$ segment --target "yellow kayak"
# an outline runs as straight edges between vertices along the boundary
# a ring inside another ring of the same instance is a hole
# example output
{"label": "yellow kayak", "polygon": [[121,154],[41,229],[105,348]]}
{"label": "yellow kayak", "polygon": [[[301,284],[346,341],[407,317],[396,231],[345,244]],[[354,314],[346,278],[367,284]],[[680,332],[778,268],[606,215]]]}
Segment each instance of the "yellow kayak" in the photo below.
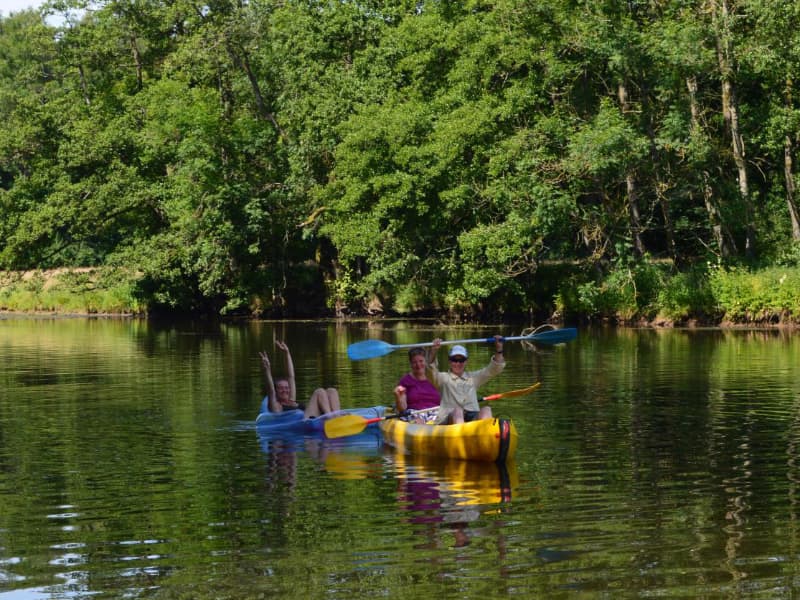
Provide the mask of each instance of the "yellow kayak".
{"label": "yellow kayak", "polygon": [[432,425],[411,423],[397,419],[386,419],[380,422],[380,427],[384,435],[384,442],[405,453],[490,462],[505,462],[513,458],[517,449],[518,435],[512,421],[508,419],[493,418],[472,421],[468,423],[449,425]]}

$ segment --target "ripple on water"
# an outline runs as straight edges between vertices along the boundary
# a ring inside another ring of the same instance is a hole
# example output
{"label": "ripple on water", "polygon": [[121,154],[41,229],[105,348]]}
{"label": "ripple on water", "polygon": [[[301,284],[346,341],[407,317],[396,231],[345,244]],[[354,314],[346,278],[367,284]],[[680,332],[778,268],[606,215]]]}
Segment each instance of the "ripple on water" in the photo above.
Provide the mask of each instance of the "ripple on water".
{"label": "ripple on water", "polygon": [[389,391],[408,364],[403,352],[372,363],[344,360],[347,342],[377,336],[403,343],[440,336],[456,339],[482,335],[435,326],[397,331],[388,322],[367,325],[264,323],[215,326],[182,335],[177,326],[87,324],[81,328],[73,321],[63,333],[58,325],[19,327],[0,344],[0,379],[6,386],[0,397],[0,501],[4,509],[0,556],[0,598],[143,597],[229,598],[488,597],[791,597],[797,582],[800,510],[800,385],[796,376],[800,343],[793,337],[692,332],[585,331],[573,344],[541,353],[507,345],[508,368],[486,391],[504,391],[543,381],[534,395],[492,403],[493,410],[516,421],[521,438],[513,474],[399,457],[381,447],[302,439],[291,442],[260,439],[251,424],[260,403],[261,375],[257,349],[274,347],[273,338],[289,339],[305,387],[334,381],[352,407]]}

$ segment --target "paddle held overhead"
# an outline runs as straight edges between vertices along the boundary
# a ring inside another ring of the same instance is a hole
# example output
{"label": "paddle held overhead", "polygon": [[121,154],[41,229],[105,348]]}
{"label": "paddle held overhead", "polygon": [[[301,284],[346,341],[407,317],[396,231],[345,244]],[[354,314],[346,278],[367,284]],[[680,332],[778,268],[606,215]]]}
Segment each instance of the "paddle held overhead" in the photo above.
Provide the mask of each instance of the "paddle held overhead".
{"label": "paddle held overhead", "polygon": [[[362,360],[384,356],[398,349],[404,348],[432,346],[433,342],[394,345],[380,340],[371,339],[351,344],[348,348],[348,357],[352,360]],[[577,337],[577,330],[573,327],[535,332],[529,335],[503,338],[504,342],[508,341],[525,340],[541,344],[551,345],[569,342]],[[447,345],[473,343],[494,343],[495,337],[462,340],[444,341],[442,343]]]}

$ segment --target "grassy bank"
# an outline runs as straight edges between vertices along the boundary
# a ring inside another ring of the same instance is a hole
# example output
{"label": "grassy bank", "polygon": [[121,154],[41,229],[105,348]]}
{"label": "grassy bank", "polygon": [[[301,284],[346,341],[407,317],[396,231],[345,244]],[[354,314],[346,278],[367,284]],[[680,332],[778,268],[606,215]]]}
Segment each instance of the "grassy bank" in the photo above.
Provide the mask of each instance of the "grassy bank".
{"label": "grassy bank", "polygon": [[137,315],[146,313],[146,306],[135,297],[135,279],[125,272],[106,269],[76,268],[41,271],[0,272],[0,310],[25,313],[42,313],[104,315]]}
{"label": "grassy bank", "polygon": [[[611,321],[624,324],[643,323],[661,326],[678,326],[694,323],[713,325],[800,325],[800,268],[792,266],[770,267],[756,270],[708,266],[675,273],[668,263],[645,263],[614,270],[599,279],[594,272],[577,267],[552,267],[541,271],[536,283],[538,292],[536,311],[571,322]],[[0,310],[27,313],[110,315],[143,315],[149,313],[149,305],[136,286],[137,278],[128,272],[117,270],[84,268],[0,273]]]}
{"label": "grassy bank", "polygon": [[599,281],[574,274],[559,286],[556,302],[559,311],[568,319],[607,320],[623,323],[646,323],[665,326],[684,325],[694,322],[711,325],[800,325],[800,268],[793,266],[768,267],[759,269],[727,268],[712,265],[694,268],[683,272],[674,272],[668,264],[647,263],[615,270]]}

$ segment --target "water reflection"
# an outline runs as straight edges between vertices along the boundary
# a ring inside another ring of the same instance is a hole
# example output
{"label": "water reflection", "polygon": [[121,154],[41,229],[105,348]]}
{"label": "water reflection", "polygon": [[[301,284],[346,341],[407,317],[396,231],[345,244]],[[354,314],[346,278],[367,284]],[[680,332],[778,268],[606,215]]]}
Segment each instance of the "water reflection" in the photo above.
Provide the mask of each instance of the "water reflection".
{"label": "water reflection", "polygon": [[[444,500],[440,507],[445,521],[447,509],[451,507],[457,510],[467,507],[481,507],[498,505],[510,502],[514,491],[519,483],[519,479],[516,462],[512,461],[502,464],[460,460],[445,460],[419,455],[395,453],[390,455],[394,474],[398,481],[406,485],[407,491],[413,491],[415,485],[421,483],[425,486],[433,483]],[[414,510],[413,503],[407,510]]]}
{"label": "water reflection", "polygon": [[359,435],[330,440],[320,436],[259,433],[261,448],[268,455],[267,488],[270,495],[285,495],[284,512],[296,500],[295,492],[300,474],[298,469],[299,457],[308,457],[331,477],[338,480],[394,479],[396,483],[396,497],[402,521],[412,526],[415,535],[424,538],[414,547],[431,549],[444,546],[461,547],[469,544],[472,535],[483,533],[469,530],[470,525],[485,515],[500,515],[508,506],[520,481],[515,461],[502,464],[457,460],[445,460],[418,455],[402,454],[383,444],[382,432],[376,427],[370,427]]}
{"label": "water reflection", "polygon": [[318,458],[330,451],[340,451],[348,449],[368,453],[381,449],[383,445],[383,436],[377,424],[371,424],[358,434],[331,439],[326,438],[322,431],[313,433],[296,433],[281,431],[270,431],[265,428],[256,427],[259,443],[263,451],[267,453],[280,452],[295,452],[303,450]]}
{"label": "water reflection", "polygon": [[495,565],[495,583],[501,591],[508,576],[506,566],[508,539],[506,513],[510,512],[512,499],[519,484],[517,465],[513,461],[501,464],[456,460],[445,460],[393,452],[387,455],[387,469],[395,480],[399,520],[410,528],[413,540],[410,545],[414,552],[410,559],[420,572],[425,572],[435,581],[455,581],[463,575],[463,569],[475,559],[475,551],[469,548],[477,541],[482,564]]}
{"label": "water reflection", "polygon": [[356,435],[332,439],[325,438],[324,434],[308,435],[279,432],[270,432],[257,428],[257,434],[262,451],[268,455],[268,472],[270,481],[287,481],[293,489],[296,482],[298,453],[309,457],[335,478],[342,479],[363,479],[374,475],[374,459],[382,454],[383,438],[380,430],[375,424]]}
{"label": "water reflection", "polygon": [[468,545],[470,541],[468,525],[479,519],[481,515],[489,512],[496,513],[502,511],[503,505],[511,501],[514,488],[519,484],[515,462],[501,464],[454,460],[442,461],[419,456],[393,454],[392,466],[397,483],[397,493],[400,510],[408,513],[404,520],[415,526],[415,533],[426,539],[421,547],[439,547],[443,531],[454,535],[456,547]]}
{"label": "water reflection", "polygon": [[542,352],[508,344],[506,371],[485,392],[502,392],[542,381],[536,394],[493,403],[495,414],[514,419],[521,437],[517,455],[506,476],[492,464],[429,460],[388,451],[377,434],[337,440],[259,437],[253,425],[262,393],[258,353],[279,337],[295,348],[299,386],[312,386],[322,378],[342,389],[344,407],[390,405],[390,390],[408,366],[404,352],[360,363],[347,360],[347,344],[373,336],[394,343],[479,337],[495,332],[427,324],[257,323],[208,327],[154,326],[139,322],[88,321],[0,322],[0,598],[292,598],[513,597],[790,597],[800,586],[800,336],[787,332],[582,330],[576,343]]}

